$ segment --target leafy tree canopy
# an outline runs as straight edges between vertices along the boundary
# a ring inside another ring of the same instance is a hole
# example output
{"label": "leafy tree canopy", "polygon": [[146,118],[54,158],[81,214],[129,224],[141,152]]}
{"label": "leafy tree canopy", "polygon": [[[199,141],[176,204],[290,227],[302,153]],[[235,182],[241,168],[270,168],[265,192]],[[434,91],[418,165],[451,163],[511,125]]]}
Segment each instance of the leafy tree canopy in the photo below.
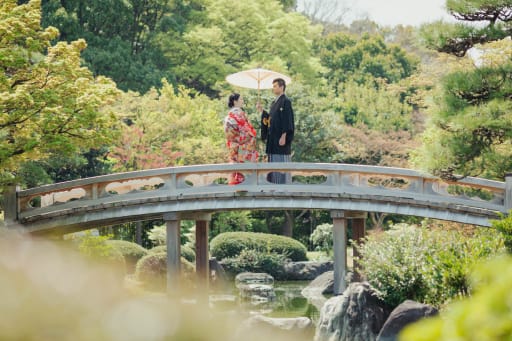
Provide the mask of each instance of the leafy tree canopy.
{"label": "leafy tree canopy", "polygon": [[[321,27],[311,25],[308,19],[297,13],[284,11],[282,5],[274,0],[235,2],[224,0],[207,0],[205,4],[206,18],[186,32],[181,43],[171,42],[171,38],[164,35],[159,37],[162,48],[174,66],[173,69],[178,83],[210,95],[215,95],[219,89],[214,85],[218,82],[223,82],[226,75],[249,66],[260,66],[269,67],[285,73],[298,74],[308,80],[314,80],[319,70],[319,63],[312,57],[311,46],[312,42],[321,32]],[[246,13],[251,15],[240,15]]]}
{"label": "leafy tree canopy", "polygon": [[[422,26],[422,35],[427,46],[433,49],[459,56],[464,56],[467,51],[474,45],[499,40],[511,35],[512,31],[510,24],[512,20],[512,1],[508,0],[446,0],[446,6],[449,13],[456,19],[470,24],[437,22]],[[472,23],[478,23],[478,25],[469,25]]]}
{"label": "leafy tree canopy", "polygon": [[420,153],[421,164],[435,174],[451,179],[471,175],[475,176],[480,175],[491,178],[503,179],[504,175],[512,169],[512,150],[510,146],[512,141],[512,104],[509,99],[512,94],[512,83],[510,77],[512,73],[512,63],[508,63],[497,68],[490,68],[486,67],[465,72],[461,71],[451,74],[444,80],[442,90],[443,96],[437,110],[432,118],[431,123],[424,135],[423,148]]}
{"label": "leafy tree canopy", "polygon": [[386,44],[382,36],[378,35],[364,35],[360,38],[354,35],[345,33],[334,33],[321,38],[315,45],[321,60],[323,66],[327,67],[327,71],[324,75],[337,93],[341,93],[343,89],[343,83],[351,80],[361,84],[371,82],[374,87],[378,88],[379,84],[378,80],[381,79],[388,84],[397,82],[412,75],[416,68],[418,62],[397,45]]}
{"label": "leafy tree canopy", "polygon": [[112,151],[111,156],[118,161],[117,167],[124,167],[126,171],[146,168],[179,165],[218,163],[225,161],[224,136],[222,125],[223,110],[219,101],[210,99],[204,95],[197,95],[192,98],[191,92],[183,87],[176,89],[164,80],[162,89],[158,92],[154,89],[143,95],[131,92],[124,93],[111,109],[123,116],[122,118],[132,126],[122,127],[126,131],[124,139],[120,140]]}
{"label": "leafy tree canopy", "polygon": [[81,39],[68,44],[63,42],[51,46],[50,41],[58,36],[58,31],[52,27],[42,29],[40,25],[40,1],[34,0],[22,5],[18,6],[15,0],[4,0],[0,6],[0,172],[4,180],[10,177],[20,164],[26,160],[38,160],[52,154],[70,155],[82,149],[87,149],[111,140],[113,136],[111,130],[115,123],[115,117],[107,112],[100,111],[100,107],[115,97],[118,92],[113,82],[105,77],[94,77],[88,69],[80,66],[80,54],[87,44]]}

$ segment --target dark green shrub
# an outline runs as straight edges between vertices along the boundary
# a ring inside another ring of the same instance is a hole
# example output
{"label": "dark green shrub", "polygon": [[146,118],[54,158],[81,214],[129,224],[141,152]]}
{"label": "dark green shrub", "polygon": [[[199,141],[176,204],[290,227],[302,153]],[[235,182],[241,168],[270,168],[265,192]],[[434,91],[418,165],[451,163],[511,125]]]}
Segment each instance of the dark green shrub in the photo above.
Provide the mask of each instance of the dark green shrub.
{"label": "dark green shrub", "polygon": [[186,245],[181,245],[180,252],[182,257],[184,258],[188,261],[193,263],[194,262],[196,257],[195,252],[193,249]]}
{"label": "dark green shrub", "polygon": [[[180,250],[181,256],[185,258],[187,261],[191,262],[195,262],[195,251],[190,247],[186,245],[181,245]],[[149,253],[159,253],[163,252],[166,253],[167,249],[166,245],[161,245],[153,248],[149,250]]]}
{"label": "dark green shrub", "polygon": [[[135,279],[143,285],[146,289],[158,291],[166,291],[167,271],[167,254],[162,252],[163,253],[151,253],[140,259],[137,263],[135,273]],[[188,279],[195,270],[195,266],[182,257],[181,260],[181,271],[184,279]]]}
{"label": "dark green shrub", "polygon": [[222,265],[229,274],[234,277],[239,273],[246,272],[255,272],[257,273],[262,272],[270,274],[277,280],[284,280],[284,265],[286,258],[284,255],[275,253],[265,253],[250,249],[245,249],[237,257],[231,258],[227,258],[222,261]]}
{"label": "dark green shrub", "polygon": [[126,274],[126,264],[125,259],[121,252],[108,243],[109,236],[95,236],[88,232],[87,231],[84,235],[77,237],[73,240],[76,244],[80,253],[84,255],[91,260],[109,265],[118,272],[120,277],[124,277]]}
{"label": "dark green shrub", "polygon": [[396,306],[407,299],[428,303],[438,307],[455,298],[468,295],[471,289],[468,280],[468,276],[476,263],[495,254],[504,252],[503,240],[497,232],[491,229],[479,229],[474,234],[469,236],[457,231],[430,230],[400,223],[387,232],[367,238],[365,243],[358,247],[361,255],[360,263],[365,277],[376,289],[382,292],[384,301],[392,306]]}
{"label": "dark green shrub", "polygon": [[210,245],[210,251],[211,255],[219,260],[226,258],[236,258],[242,251],[247,249],[259,251],[263,253],[275,253],[284,255],[294,261],[307,261],[307,251],[306,247],[301,243],[293,239],[288,237],[270,234],[247,232],[227,232],[219,235],[212,239]]}
{"label": "dark green shrub", "polygon": [[482,340],[491,341],[512,340],[511,315],[510,302],[512,302],[512,292],[509,287],[512,280],[512,258],[508,256],[494,259],[477,265],[471,275],[471,282],[474,288],[472,295],[465,299],[455,302],[439,316],[427,319],[423,319],[406,327],[399,336],[399,340],[432,341],[457,340]]}
{"label": "dark green shrub", "polygon": [[148,254],[163,253],[161,252],[166,253],[167,251],[167,246],[165,245],[158,245],[160,246],[156,246],[148,250]]}
{"label": "dark green shrub", "polygon": [[132,273],[135,271],[135,267],[138,260],[148,254],[147,250],[141,246],[135,243],[127,241],[121,240],[107,240],[106,243],[111,246],[122,254],[126,263],[126,269],[127,273]]}

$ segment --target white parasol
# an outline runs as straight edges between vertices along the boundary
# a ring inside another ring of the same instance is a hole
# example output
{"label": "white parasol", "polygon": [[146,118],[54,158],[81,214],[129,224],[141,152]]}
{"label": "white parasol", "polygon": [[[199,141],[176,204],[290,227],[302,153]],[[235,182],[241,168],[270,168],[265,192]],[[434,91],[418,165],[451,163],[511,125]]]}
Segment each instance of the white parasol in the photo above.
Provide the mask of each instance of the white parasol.
{"label": "white parasol", "polygon": [[281,78],[285,81],[287,85],[291,82],[291,78],[287,76],[277,72],[265,69],[259,68],[255,68],[257,69],[252,69],[238,72],[227,76],[226,79],[227,82],[233,85],[258,90],[258,98],[259,96],[259,89],[270,89],[273,87],[272,83],[274,79]]}

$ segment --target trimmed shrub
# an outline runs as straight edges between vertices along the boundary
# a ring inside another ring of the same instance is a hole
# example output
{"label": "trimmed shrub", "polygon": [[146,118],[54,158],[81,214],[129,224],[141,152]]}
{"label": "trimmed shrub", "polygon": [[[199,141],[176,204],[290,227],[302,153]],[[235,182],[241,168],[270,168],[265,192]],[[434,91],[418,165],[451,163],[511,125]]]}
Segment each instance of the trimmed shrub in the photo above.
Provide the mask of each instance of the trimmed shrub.
{"label": "trimmed shrub", "polygon": [[[190,247],[186,245],[181,245],[180,249],[181,257],[185,258],[187,261],[191,262],[195,262],[195,251]],[[161,245],[153,248],[149,250],[149,253],[166,253],[167,249],[166,245]]]}
{"label": "trimmed shrub", "polygon": [[103,263],[110,266],[118,272],[120,279],[126,275],[126,264],[125,259],[121,252],[108,243],[109,236],[97,236],[93,235],[89,232],[86,232],[85,234],[74,239],[74,241],[78,247],[78,251],[90,259],[97,262]]}
{"label": "trimmed shrub", "polygon": [[307,261],[307,251],[306,247],[298,241],[288,237],[270,234],[247,232],[227,232],[217,236],[210,241],[210,254],[220,260],[227,258],[236,258],[242,251],[247,249],[259,251],[265,253],[275,253],[284,255],[294,261]]}
{"label": "trimmed shrub", "polygon": [[162,253],[166,253],[167,251],[167,246],[165,245],[158,245],[160,246],[156,246],[148,250],[148,254]]}
{"label": "trimmed shrub", "polygon": [[135,267],[138,260],[148,254],[147,250],[141,246],[135,243],[127,241],[121,240],[107,240],[106,243],[111,246],[122,254],[125,260],[127,273],[132,273],[135,271]]}
{"label": "trimmed shrub", "polygon": [[263,272],[271,275],[277,280],[284,280],[284,265],[286,258],[284,255],[275,253],[263,253],[255,250],[247,249],[241,252],[237,257],[222,259],[222,265],[229,274],[234,277],[238,274],[244,272]]}
{"label": "trimmed shrub", "polygon": [[188,261],[193,263],[194,262],[196,257],[195,252],[193,249],[186,245],[182,245],[180,249],[181,256],[184,258]]}
{"label": "trimmed shrub", "polygon": [[[162,291],[166,291],[167,269],[167,257],[166,253],[150,253],[142,258],[137,262],[135,274],[135,279],[141,283],[147,290]],[[195,271],[195,266],[182,257],[181,260],[181,271],[185,280],[190,278]]]}

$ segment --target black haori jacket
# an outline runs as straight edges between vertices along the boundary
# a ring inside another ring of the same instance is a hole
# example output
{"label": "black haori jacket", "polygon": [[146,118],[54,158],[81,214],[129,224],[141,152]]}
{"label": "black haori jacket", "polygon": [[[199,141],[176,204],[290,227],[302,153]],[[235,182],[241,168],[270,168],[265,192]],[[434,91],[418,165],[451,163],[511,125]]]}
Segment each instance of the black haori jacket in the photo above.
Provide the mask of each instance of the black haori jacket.
{"label": "black haori jacket", "polygon": [[[261,118],[261,137],[263,141],[266,141],[266,155],[270,154],[291,155],[291,146],[294,136],[294,115],[291,101],[283,94],[273,102],[270,108],[270,112],[263,111]],[[279,146],[279,139],[284,132],[286,132],[286,144],[283,146]]]}

